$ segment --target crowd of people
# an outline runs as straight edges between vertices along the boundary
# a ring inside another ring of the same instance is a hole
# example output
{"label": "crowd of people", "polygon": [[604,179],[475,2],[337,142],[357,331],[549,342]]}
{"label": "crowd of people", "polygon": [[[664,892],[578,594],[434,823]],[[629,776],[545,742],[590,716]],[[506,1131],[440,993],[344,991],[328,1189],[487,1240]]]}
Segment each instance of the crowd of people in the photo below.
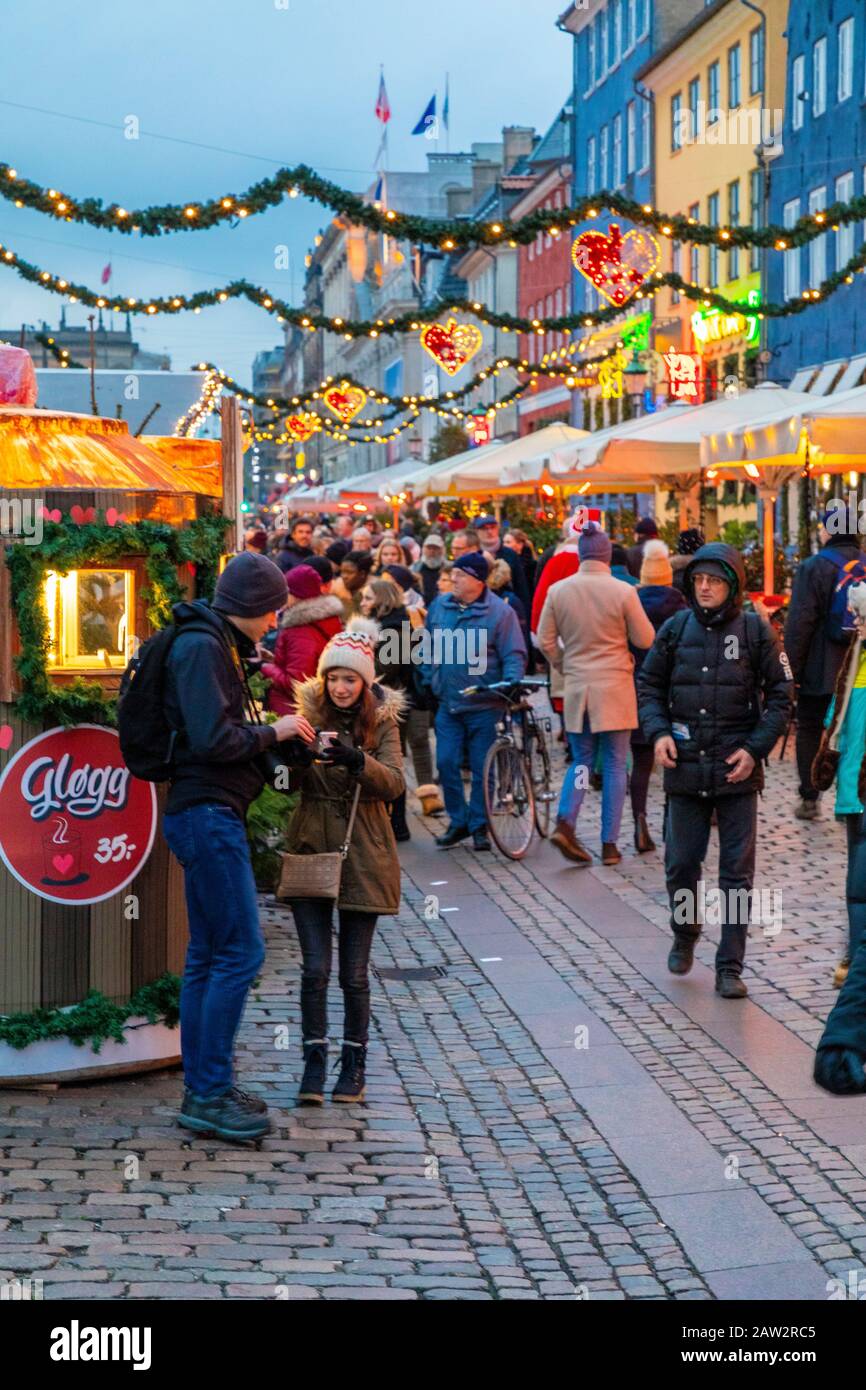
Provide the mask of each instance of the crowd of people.
{"label": "crowd of people", "polygon": [[[288,858],[311,856],[310,871],[341,861],[328,893],[294,886],[288,895],[302,952],[303,1104],[323,1102],[328,1062],[327,995],[335,924],[345,1013],[335,1102],[363,1100],[369,1023],[369,958],[378,916],[398,911],[401,876],[396,844],[410,838],[404,756],[409,751],[422,815],[443,817],[435,845],[489,851],[482,772],[502,701],[488,687],[545,670],[567,762],[552,841],[569,865],[585,869],[596,857],[577,831],[589,788],[601,789],[601,864],[619,864],[622,817],[629,800],[637,854],[655,850],[646,812],[654,764],[662,769],[665,875],[671,910],[670,972],[688,974],[704,921],[702,870],[713,825],[719,842],[716,990],[723,999],[741,999],[765,760],[789,727],[797,688],[798,817],[818,815],[819,796],[836,780],[836,813],[847,822],[849,945],[834,977],[842,992],[817,1055],[816,1078],[830,1090],[866,1090],[866,954],[857,952],[866,924],[866,652],[861,646],[866,620],[846,607],[861,573],[859,538],[820,530],[821,547],[797,571],[787,618],[786,651],[777,629],[748,597],[743,559],[735,548],[683,529],[672,555],[650,517],[617,544],[596,521],[566,521],[561,539],[539,555],[527,534],[483,515],[469,524],[434,524],[421,536],[346,515],[327,522],[298,515],[279,536],[254,526],[218,580],[214,600],[185,603],[175,611],[176,641],[167,660],[166,715],[178,739],[165,822],[166,838],[185,871],[191,935],[180,1009],[186,1093],[179,1120],[190,1129],[241,1139],[260,1137],[271,1124],[262,1103],[233,1085],[232,1050],[247,991],[261,964],[264,949],[244,823],[247,808],[276,770],[299,795],[286,838]],[[254,708],[246,673],[257,668],[266,681],[265,723]]]}

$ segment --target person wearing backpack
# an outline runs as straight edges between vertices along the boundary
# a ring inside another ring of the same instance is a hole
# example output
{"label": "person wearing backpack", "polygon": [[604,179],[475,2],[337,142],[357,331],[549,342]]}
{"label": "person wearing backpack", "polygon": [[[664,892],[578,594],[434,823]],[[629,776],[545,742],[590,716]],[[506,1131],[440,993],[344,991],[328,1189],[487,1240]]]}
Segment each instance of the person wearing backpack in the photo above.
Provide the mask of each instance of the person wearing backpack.
{"label": "person wearing backpack", "polygon": [[[246,811],[266,783],[263,757],[279,743],[287,761],[306,766],[313,756],[304,746],[315,741],[315,731],[305,717],[286,715],[269,725],[248,724],[245,714],[245,682],[242,663],[256,652],[256,644],[274,625],[287,593],[285,576],[269,558],[247,551],[231,559],[217,583],[212,605],[201,599],[174,605],[174,626],[157,635],[149,657],[146,643],[127,689],[121,693],[119,724],[124,756],[146,724],[144,702],[149,691],[160,700],[152,715],[174,733],[167,762],[169,789],[162,830],[170,849],[183,867],[190,932],[180,1002],[181,1046],[186,1089],[178,1122],[185,1128],[229,1140],[258,1139],[271,1129],[265,1104],[233,1085],[232,1051],[249,987],[263,963],[265,951],[245,824]],[[153,668],[153,653],[162,653],[162,671]]]}
{"label": "person wearing backpack", "polygon": [[846,583],[840,587],[846,565],[866,561],[857,534],[849,532],[850,520],[834,508],[824,513],[819,530],[821,549],[803,560],[797,568],[785,623],[784,642],[797,686],[796,731],[796,753],[799,783],[799,800],[794,812],[797,819],[810,820],[817,816],[819,793],[812,783],[811,772],[838,674],[850,647],[853,634],[848,625]]}
{"label": "person wearing backpack", "polygon": [[686,975],[692,967],[695,944],[701,932],[699,884],[714,811],[718,820],[721,939],[716,955],[716,991],[725,999],[743,998],[748,992],[742,978],[751,895],[754,873],[757,831],[757,796],[763,785],[763,762],[785,730],[790,713],[793,684],[789,663],[770,624],[757,614],[742,612],[746,573],[740,554],[731,546],[716,541],[700,548],[684,572],[684,590],[690,609],[666,619],[645,659],[638,680],[640,725],[663,768],[667,805],[665,820],[665,865],[674,940],[667,962],[671,974]]}

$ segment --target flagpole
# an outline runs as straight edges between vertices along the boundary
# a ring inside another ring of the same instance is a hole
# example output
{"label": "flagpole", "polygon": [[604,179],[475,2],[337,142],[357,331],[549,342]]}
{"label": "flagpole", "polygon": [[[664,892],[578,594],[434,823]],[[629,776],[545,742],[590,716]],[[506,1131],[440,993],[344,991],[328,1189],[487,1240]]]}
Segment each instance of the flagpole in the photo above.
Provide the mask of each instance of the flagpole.
{"label": "flagpole", "polygon": [[446,153],[450,153],[450,74],[446,71],[445,93],[443,107],[443,121],[446,133],[445,139],[446,143]]}

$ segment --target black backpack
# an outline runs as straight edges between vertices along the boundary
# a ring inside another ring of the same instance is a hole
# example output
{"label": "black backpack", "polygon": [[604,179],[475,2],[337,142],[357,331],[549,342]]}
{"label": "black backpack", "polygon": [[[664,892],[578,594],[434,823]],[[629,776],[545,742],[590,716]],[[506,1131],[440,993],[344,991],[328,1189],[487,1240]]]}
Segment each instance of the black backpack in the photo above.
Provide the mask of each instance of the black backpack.
{"label": "black backpack", "polygon": [[143,643],[126,668],[120,684],[117,724],[123,758],[132,775],[144,781],[159,783],[168,781],[172,775],[174,750],[179,731],[170,725],[165,712],[165,695],[167,660],[174,642],[181,632],[204,631],[213,635],[213,628],[207,624],[191,622],[179,628],[172,622]]}

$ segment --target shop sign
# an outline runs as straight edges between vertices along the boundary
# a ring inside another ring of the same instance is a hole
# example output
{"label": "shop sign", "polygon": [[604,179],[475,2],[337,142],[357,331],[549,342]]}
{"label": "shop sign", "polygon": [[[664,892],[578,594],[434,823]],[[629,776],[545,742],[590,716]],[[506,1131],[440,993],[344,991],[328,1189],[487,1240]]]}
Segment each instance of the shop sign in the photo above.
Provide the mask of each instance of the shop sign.
{"label": "shop sign", "polygon": [[157,826],[157,803],[155,786],[132,777],[122,758],[117,732],[95,725],[86,724],[67,728],[55,728],[37,736],[15,754],[0,776],[0,857],[12,875],[31,892],[49,901],[78,906],[100,902],[122,891],[140,871],[150,854]]}
{"label": "shop sign", "polygon": [[758,310],[761,302],[759,289],[752,289],[746,295],[743,312],[727,313],[716,308],[696,310],[691,317],[692,332],[696,343],[703,349],[713,344],[732,339],[743,339],[747,347],[758,345],[760,336]]}
{"label": "shop sign", "polygon": [[664,354],[664,359],[668,372],[668,380],[671,399],[696,402],[699,395],[701,357],[696,354],[684,353],[674,349]]}

